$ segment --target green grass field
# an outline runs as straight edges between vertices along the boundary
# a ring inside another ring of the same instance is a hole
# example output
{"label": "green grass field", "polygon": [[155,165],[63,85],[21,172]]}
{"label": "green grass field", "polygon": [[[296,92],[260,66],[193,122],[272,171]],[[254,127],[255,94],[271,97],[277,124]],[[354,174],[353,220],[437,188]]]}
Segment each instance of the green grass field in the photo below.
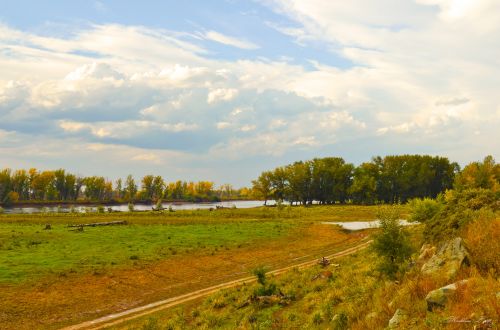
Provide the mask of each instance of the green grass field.
{"label": "green grass field", "polygon": [[[200,251],[211,253],[221,249],[231,249],[260,240],[268,240],[289,234],[291,229],[305,222],[318,221],[351,220],[370,219],[374,217],[374,207],[344,206],[329,206],[325,207],[286,207],[280,210],[276,208],[230,209],[211,211],[205,210],[168,212],[101,213],[81,214],[42,214],[0,215],[0,283],[19,283],[29,280],[34,280],[47,275],[63,275],[67,273],[103,272],[110,267],[117,267],[169,258],[173,255],[182,255]],[[83,232],[71,231],[67,224],[76,224],[111,221],[126,220],[128,225],[98,227],[86,227]],[[43,230],[49,222],[52,226],[52,230]]]}
{"label": "green grass field", "polygon": [[[66,225],[60,224],[53,225],[51,230],[43,230],[43,226],[36,224],[4,223],[0,224],[0,282],[19,282],[50,274],[61,274],[69,272],[102,271],[103,268],[137,262],[149,262],[167,258],[173,255],[190,253],[196,250],[204,250],[208,253],[222,249],[231,249],[256,240],[272,239],[286,234],[293,226],[292,222],[274,221],[235,221],[228,223],[161,224],[141,225],[135,224],[115,226],[95,227],[86,227],[83,232],[72,231]],[[93,218],[85,220],[99,220]]]}

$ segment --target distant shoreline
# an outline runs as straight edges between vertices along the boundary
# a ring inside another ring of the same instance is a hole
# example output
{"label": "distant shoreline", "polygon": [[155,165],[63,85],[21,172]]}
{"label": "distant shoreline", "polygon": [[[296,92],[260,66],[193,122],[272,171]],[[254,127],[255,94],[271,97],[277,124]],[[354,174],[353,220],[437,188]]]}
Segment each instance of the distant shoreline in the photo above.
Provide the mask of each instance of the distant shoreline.
{"label": "distant shoreline", "polygon": [[[81,200],[77,201],[25,201],[14,203],[7,205],[0,203],[0,206],[7,209],[15,208],[32,207],[36,208],[49,207],[66,206],[64,207],[75,206],[98,206],[103,205],[114,206],[127,205],[131,203],[135,205],[154,205],[157,203],[153,201],[132,201],[128,202],[112,200],[106,201],[90,201]],[[207,204],[229,202],[243,201],[254,200],[258,199],[223,199],[221,200],[212,201],[208,200],[197,201],[175,200],[162,200],[162,203],[175,204],[173,205],[196,204]]]}

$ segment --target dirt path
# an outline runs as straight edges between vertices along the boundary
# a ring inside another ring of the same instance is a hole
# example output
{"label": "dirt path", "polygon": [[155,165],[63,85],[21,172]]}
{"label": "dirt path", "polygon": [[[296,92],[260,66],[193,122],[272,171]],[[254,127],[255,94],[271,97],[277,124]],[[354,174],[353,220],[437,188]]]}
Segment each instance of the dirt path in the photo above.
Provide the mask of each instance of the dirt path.
{"label": "dirt path", "polygon": [[[165,309],[196,299],[209,295],[223,289],[230,288],[255,281],[255,276],[238,279],[223,283],[217,285],[202,289],[178,296],[162,300],[142,306],[130,309],[117,313],[108,315],[94,320],[88,321],[75,325],[63,328],[62,330],[78,330],[82,329],[89,330],[102,329],[106,327],[112,326]],[[368,247],[371,242],[371,240],[328,256],[329,259],[338,258],[352,254]],[[271,271],[267,274],[278,275],[294,268],[304,268],[317,264],[317,259],[315,259]]]}

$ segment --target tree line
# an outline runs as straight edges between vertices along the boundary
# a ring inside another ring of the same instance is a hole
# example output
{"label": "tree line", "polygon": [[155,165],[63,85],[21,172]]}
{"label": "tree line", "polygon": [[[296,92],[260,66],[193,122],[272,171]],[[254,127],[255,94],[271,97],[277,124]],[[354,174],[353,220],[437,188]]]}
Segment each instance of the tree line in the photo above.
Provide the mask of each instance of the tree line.
{"label": "tree line", "polygon": [[309,204],[314,201],[323,204],[344,203],[367,204],[405,202],[414,198],[434,197],[452,187],[459,190],[481,188],[497,191],[500,186],[500,167],[490,155],[481,162],[473,162],[461,170],[458,164],[444,157],[423,155],[399,155],[397,156],[373,157],[371,161],[355,166],[339,157],[328,157],[296,162],[264,172],[252,183],[252,188],[235,189],[228,183],[216,188],[213,182],[207,181],[189,182],[183,181],[167,182],[160,176],[146,175],[137,183],[132,175],[114,182],[101,176],[93,176],[85,177],[70,173],[63,169],[51,171],[41,171],[33,168],[28,170],[16,170],[6,169],[0,170],[0,204],[7,205],[20,202],[68,201],[115,202],[148,201],[155,202],[159,200],[172,201],[214,201],[233,199],[245,199],[280,200],[298,204]]}
{"label": "tree line", "polygon": [[498,184],[500,177],[500,164],[496,164],[491,156],[486,157],[483,162],[475,162],[468,165],[461,171],[459,165],[445,157],[422,155],[396,155],[398,156],[373,157],[371,161],[355,166],[338,157],[316,158],[312,160],[295,162],[285,166],[278,167],[270,171],[264,171],[256,180],[252,181],[253,190],[257,197],[266,200],[272,199],[307,205],[314,201],[322,204],[345,203],[349,201],[358,204],[367,204],[405,202],[411,199],[428,197],[434,198],[439,194],[455,186],[465,188],[481,188],[473,186],[479,183],[484,188],[491,189],[491,185]]}
{"label": "tree line", "polygon": [[138,185],[131,174],[125,180],[119,179],[114,182],[101,176],[92,176],[84,177],[70,173],[63,169],[51,171],[40,171],[34,168],[27,170],[22,169],[13,171],[7,168],[0,171],[0,203],[7,205],[19,202],[74,201],[81,200],[85,201],[102,202],[113,201],[117,202],[170,200],[193,201],[218,201],[224,199],[244,199],[249,198],[250,194],[249,188],[235,189],[227,183],[216,188],[213,182],[206,181],[190,182],[183,181],[167,182],[160,176],[148,175],[144,176]]}

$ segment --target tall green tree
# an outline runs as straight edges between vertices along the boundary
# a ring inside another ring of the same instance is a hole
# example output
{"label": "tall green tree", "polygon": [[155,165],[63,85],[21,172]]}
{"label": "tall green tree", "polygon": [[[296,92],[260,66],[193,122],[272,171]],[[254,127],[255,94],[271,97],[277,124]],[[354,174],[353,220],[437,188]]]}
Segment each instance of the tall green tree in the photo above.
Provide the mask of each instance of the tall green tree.
{"label": "tall green tree", "polygon": [[128,175],[125,182],[125,198],[130,201],[132,201],[135,199],[138,189],[134,179],[132,175]]}

